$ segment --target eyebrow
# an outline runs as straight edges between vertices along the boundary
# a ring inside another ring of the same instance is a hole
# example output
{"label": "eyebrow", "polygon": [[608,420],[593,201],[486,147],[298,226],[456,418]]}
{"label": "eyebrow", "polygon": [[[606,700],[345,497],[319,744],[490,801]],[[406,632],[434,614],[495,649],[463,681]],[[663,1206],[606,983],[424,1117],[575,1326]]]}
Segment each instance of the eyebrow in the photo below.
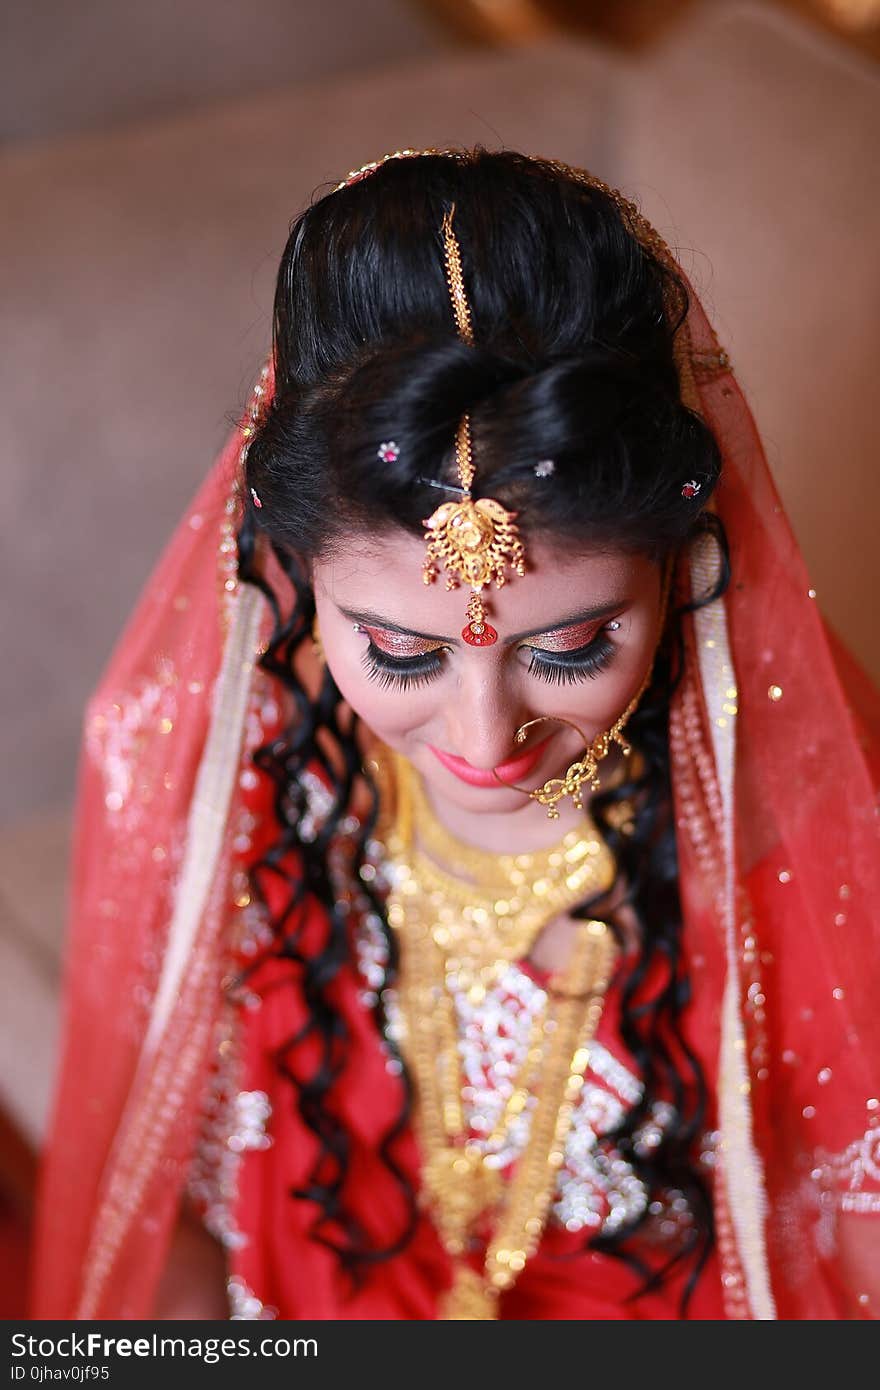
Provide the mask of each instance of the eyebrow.
{"label": "eyebrow", "polygon": [[[546,634],[567,627],[610,616],[628,606],[628,600],[618,600],[601,606],[583,610],[566,616],[551,624],[514,634],[504,639],[506,643],[513,643],[522,639]],[[428,641],[434,641],[459,645],[461,640],[443,635],[417,632],[382,616],[371,610],[350,609],[337,604],[341,613],[350,620]]]}

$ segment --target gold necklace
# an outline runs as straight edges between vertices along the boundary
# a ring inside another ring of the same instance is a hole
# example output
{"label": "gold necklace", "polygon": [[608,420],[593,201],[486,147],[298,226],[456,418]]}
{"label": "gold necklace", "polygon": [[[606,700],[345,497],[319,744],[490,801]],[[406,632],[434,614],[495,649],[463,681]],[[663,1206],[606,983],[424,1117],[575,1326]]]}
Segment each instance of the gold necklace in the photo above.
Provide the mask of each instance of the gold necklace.
{"label": "gold necklace", "polygon": [[[519,854],[499,854],[466,845],[440,824],[409,761],[393,752],[391,773],[395,793],[394,832],[405,847],[410,867],[435,915],[432,934],[435,945],[455,966],[460,986],[485,991],[508,962],[527,957],[544,927],[576,903],[609,890],[615,880],[615,861],[586,811],[582,827],[571,829],[555,846]],[[465,881],[450,870],[459,865],[472,881]]]}
{"label": "gold necklace", "polygon": [[[414,842],[412,768],[402,759],[381,757],[372,764],[394,813],[382,817],[381,832],[392,868],[387,918],[401,940],[400,1009],[405,1031],[401,1043],[416,1084],[415,1124],[422,1154],[423,1197],[454,1266],[453,1283],[440,1308],[443,1319],[495,1318],[499,1294],[512,1285],[537,1247],[546,1222],[571,1122],[616,954],[615,940],[606,922],[578,921],[569,964],[550,979],[545,1012],[536,1015],[519,1074],[485,1149],[469,1139],[462,1103],[457,1013],[453,991],[464,987],[477,1002],[487,983],[521,947],[526,935],[507,927],[512,914],[505,911],[492,922],[493,903],[511,901],[510,885],[497,870],[492,892],[485,894],[490,859],[509,873],[509,861],[526,856],[494,856],[480,850],[482,886],[463,884],[431,862]],[[484,1159],[499,1150],[512,1123],[526,1108],[535,1091],[528,1138],[509,1183]],[[580,864],[563,882],[572,900],[583,895]],[[456,917],[475,905],[483,915],[456,934]],[[437,828],[425,801],[418,827],[429,838]],[[482,925],[503,956],[493,961],[478,936]],[[486,1244],[480,1273],[466,1260],[469,1250]],[[547,916],[557,915],[565,898],[557,885]],[[533,856],[547,870],[558,847]],[[488,1221],[493,1225],[491,1237],[484,1241]],[[430,888],[422,879],[430,866]]]}

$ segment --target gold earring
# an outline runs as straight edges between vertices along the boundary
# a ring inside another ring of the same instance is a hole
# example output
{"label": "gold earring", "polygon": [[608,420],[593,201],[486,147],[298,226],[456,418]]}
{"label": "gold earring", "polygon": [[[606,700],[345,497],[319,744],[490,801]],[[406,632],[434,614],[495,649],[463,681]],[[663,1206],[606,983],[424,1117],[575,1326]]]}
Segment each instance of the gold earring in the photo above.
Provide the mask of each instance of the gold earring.
{"label": "gold earring", "polygon": [[326,665],[326,658],[320,632],[317,614],[316,613],[311,630],[311,636],[313,645],[313,649],[318,662],[322,667]]}

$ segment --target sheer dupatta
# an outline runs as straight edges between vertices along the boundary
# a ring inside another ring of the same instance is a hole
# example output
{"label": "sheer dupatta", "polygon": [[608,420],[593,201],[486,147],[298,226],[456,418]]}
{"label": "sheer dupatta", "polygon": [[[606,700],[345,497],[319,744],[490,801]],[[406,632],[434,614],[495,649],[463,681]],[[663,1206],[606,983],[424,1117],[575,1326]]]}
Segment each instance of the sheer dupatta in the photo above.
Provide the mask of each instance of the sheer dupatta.
{"label": "sheer dupatta", "polygon": [[[712,426],[723,452],[723,471],[713,503],[730,538],[733,578],[728,593],[686,619],[686,669],[671,710],[670,739],[687,950],[712,962],[695,986],[710,993],[722,1021],[717,1094],[721,1134],[716,1189],[720,1250],[729,1316],[803,1318],[856,1316],[845,1263],[846,1223],[875,1209],[880,1116],[877,1098],[880,867],[874,769],[880,709],[877,693],[828,635],[743,396],[693,293],[678,355],[683,396]],[[150,1316],[190,1160],[224,998],[223,984],[247,908],[243,877],[253,852],[241,816],[272,815],[271,784],[251,766],[251,751],[279,726],[280,704],[257,660],[273,626],[264,596],[236,578],[235,534],[243,503],[238,430],[214,466],[158,564],[86,711],[76,813],[64,997],[62,1062],[41,1180],[32,1301],[35,1318],[134,1318]],[[719,565],[712,541],[703,535],[681,559],[676,577],[679,599],[706,592]],[[291,602],[288,584],[266,545],[258,557],[273,591]],[[641,220],[630,219],[638,235],[663,246]],[[264,399],[273,389],[268,372],[258,385]]]}

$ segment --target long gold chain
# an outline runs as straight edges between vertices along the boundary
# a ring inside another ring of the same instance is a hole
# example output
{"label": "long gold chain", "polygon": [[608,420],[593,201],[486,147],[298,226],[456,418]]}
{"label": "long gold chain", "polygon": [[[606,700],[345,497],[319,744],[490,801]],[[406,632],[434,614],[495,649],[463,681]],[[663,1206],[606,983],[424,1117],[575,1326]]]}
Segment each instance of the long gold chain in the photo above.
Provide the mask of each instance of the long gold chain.
{"label": "long gold chain", "polygon": [[[490,1136],[477,1143],[469,1138],[462,1104],[457,1012],[453,990],[465,988],[475,1001],[529,936],[507,928],[507,913],[492,921],[493,901],[511,901],[500,875],[492,894],[441,871],[414,842],[413,772],[403,758],[386,759],[381,778],[388,788],[390,765],[395,773],[394,812],[382,829],[393,873],[387,915],[401,942],[400,1006],[404,1030],[402,1046],[417,1086],[416,1127],[423,1158],[423,1196],[445,1247],[454,1262],[455,1276],[439,1314],[446,1319],[494,1318],[500,1293],[511,1286],[538,1245],[547,1218],[567,1138],[616,953],[616,945],[608,924],[597,920],[578,922],[568,967],[551,977],[545,1009],[535,1015],[519,1072]],[[532,1103],[528,1139],[508,1183],[493,1164],[513,1124]],[[486,917],[448,935],[456,914],[476,905]],[[493,960],[478,937],[480,925],[504,956]],[[470,1251],[486,1246],[480,1272],[467,1261]],[[577,869],[564,892],[579,898]],[[478,850],[484,879],[488,878],[488,852]],[[557,916],[561,896],[545,913]],[[432,818],[418,822],[419,835]],[[558,851],[538,851],[537,859]],[[506,862],[515,856],[490,856]]]}
{"label": "long gold chain", "polygon": [[610,927],[600,920],[579,923],[570,962],[558,985],[550,990],[550,1014],[554,1027],[527,1145],[514,1171],[510,1192],[486,1256],[484,1280],[489,1299],[511,1287],[538,1245],[545,1224],[560,1168],[563,1164],[567,1137],[590,1057],[590,1045],[598,1027],[617,949]]}

